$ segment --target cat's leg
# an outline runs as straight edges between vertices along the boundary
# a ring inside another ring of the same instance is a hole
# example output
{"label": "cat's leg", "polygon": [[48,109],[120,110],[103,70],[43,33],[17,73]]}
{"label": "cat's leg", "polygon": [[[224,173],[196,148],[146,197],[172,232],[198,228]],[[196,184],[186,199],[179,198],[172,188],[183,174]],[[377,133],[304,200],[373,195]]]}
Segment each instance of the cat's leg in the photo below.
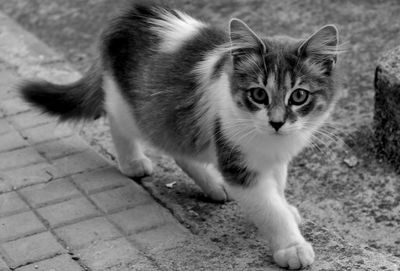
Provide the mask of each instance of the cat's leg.
{"label": "cat's leg", "polygon": [[[274,178],[276,178],[277,183],[280,194],[285,201],[286,201],[285,196],[285,191],[287,176],[287,166],[288,165],[285,164],[278,166],[274,169]],[[291,204],[287,203],[290,210],[295,218],[297,223],[301,225],[301,216],[297,208]]]}
{"label": "cat's leg", "polygon": [[291,269],[296,269],[308,266],[314,262],[314,252],[311,244],[306,241],[299,230],[293,211],[281,193],[279,183],[273,174],[266,174],[266,176],[258,177],[248,183],[247,187],[231,181],[228,187],[228,193],[238,202],[241,207],[260,230],[262,234],[266,236],[270,243],[273,251],[273,257],[276,263],[282,267],[287,267]]}
{"label": "cat's leg", "polygon": [[298,207],[293,206],[295,205],[288,204],[289,209],[294,217],[295,217],[296,222],[300,225],[302,221],[302,219],[300,213],[297,208]]}
{"label": "cat's leg", "polygon": [[206,164],[186,159],[187,158],[174,158],[177,164],[189,177],[193,179],[196,183],[208,197],[215,201],[222,202],[227,201],[229,198],[227,193],[224,187],[224,182],[223,178],[220,173],[216,170],[214,166],[210,164]]}
{"label": "cat's leg", "polygon": [[104,78],[103,87],[106,92],[106,108],[112,137],[117,154],[118,165],[121,172],[130,177],[143,177],[152,173],[153,169],[151,160],[146,157],[139,142],[139,132],[137,127],[128,101],[122,96],[119,89],[112,76],[106,75]]}
{"label": "cat's leg", "polygon": [[129,133],[129,131],[124,131],[124,128],[119,126],[119,123],[115,120],[113,116],[109,116],[109,120],[111,132],[112,137],[117,154],[118,164],[120,171],[125,175],[131,177],[141,177],[146,176],[151,174],[153,170],[152,162],[143,152],[142,146],[141,146],[134,133]]}

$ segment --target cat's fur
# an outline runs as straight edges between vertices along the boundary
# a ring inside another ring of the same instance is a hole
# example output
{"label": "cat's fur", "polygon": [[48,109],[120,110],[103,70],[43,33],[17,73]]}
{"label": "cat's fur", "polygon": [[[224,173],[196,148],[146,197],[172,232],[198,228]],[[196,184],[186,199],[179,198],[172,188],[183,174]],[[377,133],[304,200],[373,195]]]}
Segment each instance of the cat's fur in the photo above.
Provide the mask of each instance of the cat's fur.
{"label": "cat's fur", "polygon": [[[177,10],[151,5],[133,5],[130,9],[112,21],[102,36],[101,62],[95,65],[86,76],[79,81],[69,85],[57,85],[45,82],[30,82],[21,87],[24,99],[45,111],[66,120],[94,119],[106,112],[109,119],[121,171],[128,176],[138,177],[152,173],[152,162],[144,155],[140,142],[147,142],[175,158],[178,165],[213,199],[223,201],[229,197],[235,199],[270,242],[275,260],[281,267],[300,268],[311,264],[314,260],[314,253],[310,244],[304,239],[299,230],[300,217],[297,209],[286,201],[284,194],[288,163],[311,139],[313,134],[325,121],[332,109],[338,96],[336,72],[334,68],[338,51],[338,35],[335,26],[325,26],[305,40],[283,37],[273,37],[261,38],[237,18],[230,21],[229,33],[197,20]],[[262,88],[268,96],[269,101],[262,104],[252,101],[250,88]],[[302,105],[294,105],[291,94],[297,89],[305,89],[309,96],[307,102]]]}

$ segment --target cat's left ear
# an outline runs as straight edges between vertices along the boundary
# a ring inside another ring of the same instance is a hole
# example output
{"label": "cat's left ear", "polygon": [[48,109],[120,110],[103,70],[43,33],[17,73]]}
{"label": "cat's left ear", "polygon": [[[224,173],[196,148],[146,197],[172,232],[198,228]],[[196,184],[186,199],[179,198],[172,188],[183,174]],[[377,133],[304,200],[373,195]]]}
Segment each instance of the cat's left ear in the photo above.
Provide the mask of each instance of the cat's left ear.
{"label": "cat's left ear", "polygon": [[265,44],[259,36],[252,30],[251,30],[249,26],[239,19],[234,18],[230,20],[229,25],[230,46],[231,52],[234,56],[238,51],[248,49],[261,48],[262,53],[266,53],[267,49]]}
{"label": "cat's left ear", "polygon": [[339,47],[339,35],[337,27],[334,25],[326,25],[317,31],[308,38],[302,42],[298,49],[298,55],[301,57],[310,58],[322,65],[326,72],[330,72],[333,68],[337,60],[337,56],[340,52]]}

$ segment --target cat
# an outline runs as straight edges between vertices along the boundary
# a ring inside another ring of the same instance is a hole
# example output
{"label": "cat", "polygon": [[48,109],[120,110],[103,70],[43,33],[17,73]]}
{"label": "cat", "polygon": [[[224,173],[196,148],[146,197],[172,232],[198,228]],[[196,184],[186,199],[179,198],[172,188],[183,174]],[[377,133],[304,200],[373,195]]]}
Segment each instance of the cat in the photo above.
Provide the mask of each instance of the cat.
{"label": "cat", "polygon": [[304,40],[284,36],[272,37],[261,37],[241,20],[231,19],[228,32],[194,18],[183,12],[168,7],[150,4],[134,4],[111,22],[101,34],[100,59],[81,80],[68,85],[59,85],[43,81],[27,81],[19,90],[26,101],[63,121],[91,120],[107,114],[121,172],[129,177],[140,177],[152,174],[153,165],[144,153],[141,143],[145,142],[172,156],[176,162],[210,198],[217,201],[236,200],[250,219],[266,237],[272,249],[274,261],[280,266],[292,269],[302,268],[312,264],[315,257],[311,244],[305,240],[298,227],[301,220],[298,210],[287,202],[284,195],[288,164],[312,139],[314,132],[326,122],[339,96],[337,59],[340,49],[337,27],[328,24]]}

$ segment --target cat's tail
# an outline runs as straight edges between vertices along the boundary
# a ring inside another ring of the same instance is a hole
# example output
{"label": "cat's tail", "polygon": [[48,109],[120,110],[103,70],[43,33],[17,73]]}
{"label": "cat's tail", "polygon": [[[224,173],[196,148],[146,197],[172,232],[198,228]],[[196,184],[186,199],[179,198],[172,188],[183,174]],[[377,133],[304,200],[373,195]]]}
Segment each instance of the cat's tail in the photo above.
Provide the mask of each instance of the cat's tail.
{"label": "cat's tail", "polygon": [[22,83],[19,89],[24,100],[40,109],[44,112],[57,117],[62,121],[94,120],[104,114],[104,92],[102,86],[103,81],[102,76],[102,71],[99,65],[96,64],[79,80],[73,83],[65,85],[55,84],[45,81],[27,81]]}

